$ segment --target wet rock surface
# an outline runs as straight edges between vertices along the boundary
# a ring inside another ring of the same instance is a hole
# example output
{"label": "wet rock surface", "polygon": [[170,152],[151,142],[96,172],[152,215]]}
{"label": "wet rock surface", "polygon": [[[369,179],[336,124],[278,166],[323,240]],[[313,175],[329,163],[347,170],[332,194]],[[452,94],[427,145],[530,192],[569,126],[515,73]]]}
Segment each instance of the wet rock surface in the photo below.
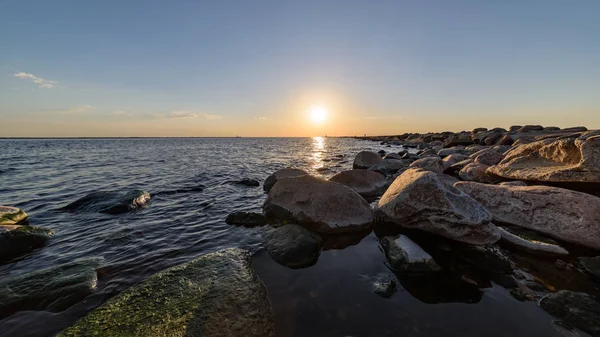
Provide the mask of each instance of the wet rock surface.
{"label": "wet rock surface", "polygon": [[94,335],[115,336],[274,336],[273,314],[263,284],[250,267],[250,253],[240,249],[226,249],[202,256],[192,261],[163,271],[128,289],[94,310],[71,327],[62,332],[59,336],[90,336]]}
{"label": "wet rock surface", "polygon": [[544,310],[568,324],[584,331],[595,337],[600,335],[600,304],[591,296],[587,294],[563,290],[556,293],[550,294],[540,300],[540,305]]}
{"label": "wet rock surface", "polygon": [[268,229],[264,235],[266,248],[269,254],[274,260],[280,264],[290,268],[302,268],[311,266],[316,262],[323,246],[321,237],[317,234],[313,233],[298,225],[290,224],[276,228]]}
{"label": "wet rock surface", "polygon": [[24,225],[0,225],[0,263],[6,262],[44,246],[47,241],[55,234],[54,230],[46,228]]}
{"label": "wet rock surface", "polygon": [[401,272],[431,272],[438,271],[441,269],[432,257],[406,235],[399,235],[397,236],[388,236],[381,239],[381,242],[383,249],[390,264],[393,268]]}
{"label": "wet rock surface", "polygon": [[374,220],[374,215],[365,199],[352,189],[339,183],[322,180],[311,176],[300,177],[284,179],[278,182],[269,192],[263,208],[267,217],[298,224],[316,232],[335,233],[363,231],[369,228]]}
{"label": "wet rock surface", "polygon": [[63,210],[73,212],[95,212],[111,214],[119,214],[139,209],[145,206],[150,199],[151,198],[149,193],[141,190],[135,190],[131,191],[101,191],[91,193],[83,197],[64,207]]}
{"label": "wet rock surface", "polygon": [[98,279],[96,270],[99,266],[99,260],[79,260],[78,261],[5,279],[0,282],[0,317],[4,317],[15,312],[25,310],[44,310],[54,312],[61,311],[78,302],[95,290]]}
{"label": "wet rock surface", "polygon": [[232,225],[248,227],[252,227],[263,226],[267,224],[267,219],[264,215],[259,213],[245,212],[235,212],[228,215],[226,219],[226,223]]}

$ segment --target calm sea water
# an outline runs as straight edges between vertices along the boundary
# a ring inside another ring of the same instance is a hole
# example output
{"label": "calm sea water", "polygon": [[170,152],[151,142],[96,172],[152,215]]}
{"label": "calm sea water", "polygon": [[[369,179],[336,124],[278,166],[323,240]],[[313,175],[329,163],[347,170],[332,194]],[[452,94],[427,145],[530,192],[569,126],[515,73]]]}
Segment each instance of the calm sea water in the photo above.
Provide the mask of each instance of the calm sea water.
{"label": "calm sea water", "polygon": [[[174,139],[0,140],[0,204],[23,208],[29,213],[31,225],[53,228],[58,232],[44,247],[14,262],[0,266],[0,279],[87,257],[103,258],[97,293],[62,313],[21,312],[0,321],[0,336],[50,336],[60,331],[109,297],[161,270],[190,260],[199,255],[227,247],[243,247],[257,254],[253,265],[267,286],[276,315],[278,336],[561,336],[551,318],[531,302],[524,303],[514,300],[505,289],[491,282],[488,288],[465,294],[455,287],[437,286],[436,281],[418,281],[433,283],[433,288],[409,281],[398,281],[398,292],[390,299],[379,297],[370,290],[370,279],[390,272],[373,233],[364,238],[351,238],[330,243],[315,266],[300,270],[289,270],[274,263],[262,249],[261,230],[229,226],[223,220],[232,211],[260,211],[264,198],[262,187],[254,188],[233,184],[237,179],[250,178],[262,182],[271,173],[280,168],[295,167],[326,177],[351,167],[354,155],[363,149],[396,151],[400,148],[387,148],[376,143],[333,138],[261,139],[242,138],[238,139]],[[57,210],[91,192],[142,189],[153,194],[149,206],[138,211],[119,215],[92,213],[65,213]],[[202,187],[202,191],[176,193],[172,191]],[[342,161],[328,161],[339,154],[346,156]],[[330,171],[316,170],[328,166]]]}

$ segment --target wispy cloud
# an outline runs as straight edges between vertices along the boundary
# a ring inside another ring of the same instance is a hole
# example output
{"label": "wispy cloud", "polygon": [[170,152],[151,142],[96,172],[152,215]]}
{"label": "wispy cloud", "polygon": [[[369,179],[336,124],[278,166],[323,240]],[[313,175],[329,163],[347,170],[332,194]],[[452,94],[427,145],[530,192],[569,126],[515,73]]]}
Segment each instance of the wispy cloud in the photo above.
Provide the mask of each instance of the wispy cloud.
{"label": "wispy cloud", "polygon": [[44,110],[47,112],[65,114],[82,114],[98,108],[91,105],[77,105],[79,106],[75,106],[68,108],[60,109],[56,109]]}
{"label": "wispy cloud", "polygon": [[21,72],[17,73],[16,73],[12,76],[25,80],[29,80],[33,82],[39,86],[41,88],[49,89],[54,88],[57,83],[56,81],[49,80],[39,77],[35,76],[32,74]]}
{"label": "wispy cloud", "polygon": [[199,118],[209,120],[215,120],[223,118],[222,116],[204,113],[199,113],[188,111],[171,111],[167,113],[162,115],[159,115],[164,118]]}
{"label": "wispy cloud", "polygon": [[254,117],[255,120],[265,120],[268,118],[264,116],[260,116],[258,117]]}

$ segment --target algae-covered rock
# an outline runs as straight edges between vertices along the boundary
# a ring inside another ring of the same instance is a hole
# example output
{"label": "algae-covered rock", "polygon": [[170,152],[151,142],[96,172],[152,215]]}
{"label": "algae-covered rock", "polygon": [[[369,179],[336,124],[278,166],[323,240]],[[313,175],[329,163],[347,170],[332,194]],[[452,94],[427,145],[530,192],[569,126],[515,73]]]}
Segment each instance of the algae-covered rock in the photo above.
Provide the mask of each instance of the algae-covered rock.
{"label": "algae-covered rock", "polygon": [[16,312],[26,310],[44,310],[54,312],[62,311],[81,300],[95,290],[97,283],[97,276],[96,269],[99,265],[99,259],[86,259],[41,270],[5,279],[0,282],[0,317],[4,317]]}
{"label": "algae-covered rock", "polygon": [[26,221],[28,217],[26,213],[21,209],[15,207],[7,206],[0,206],[0,226],[7,225],[16,225]]}
{"label": "algae-covered rock", "polygon": [[40,227],[13,225],[0,225],[0,263],[9,261],[19,256],[23,255],[43,246],[54,234],[54,230]]}
{"label": "algae-covered rock", "polygon": [[170,336],[201,336],[205,337],[220,336],[242,336],[253,337],[274,336],[274,318],[264,285],[250,267],[250,252],[236,248],[222,250],[202,256],[190,262],[163,271],[128,289],[94,310],[84,318],[62,332],[59,336]]}
{"label": "algae-covered rock", "polygon": [[129,191],[101,191],[91,193],[83,197],[64,207],[63,209],[67,211],[78,212],[95,212],[111,214],[117,214],[124,213],[141,208],[142,207],[147,204],[151,197],[149,193],[141,190],[133,190]]}

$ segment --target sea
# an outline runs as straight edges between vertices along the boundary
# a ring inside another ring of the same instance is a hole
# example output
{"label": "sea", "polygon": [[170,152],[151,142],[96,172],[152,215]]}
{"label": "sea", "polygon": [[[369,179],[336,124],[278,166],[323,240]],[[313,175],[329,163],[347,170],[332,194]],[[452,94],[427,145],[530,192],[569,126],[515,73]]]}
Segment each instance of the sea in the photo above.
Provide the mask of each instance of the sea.
{"label": "sea", "polygon": [[[86,258],[98,259],[101,264],[97,289],[93,294],[62,312],[20,311],[0,320],[0,336],[53,336],[114,295],[160,271],[222,248],[239,247],[253,252],[253,267],[266,286],[275,315],[277,336],[405,336],[586,336],[583,332],[566,328],[541,309],[535,301],[519,301],[510,295],[510,290],[484,273],[476,274],[477,287],[461,278],[460,264],[451,275],[412,279],[396,275],[389,267],[379,244],[380,235],[377,231],[358,237],[342,237],[327,243],[316,264],[307,268],[293,270],[276,264],[264,250],[262,228],[235,227],[224,223],[228,214],[235,211],[260,212],[265,198],[262,183],[272,172],[285,167],[295,167],[324,178],[351,168],[354,157],[361,150],[397,152],[404,148],[349,138],[134,138],[110,139],[0,139],[0,204],[23,208],[29,215],[30,225],[54,229],[56,234],[45,246],[0,267],[0,281],[34,271]],[[106,214],[94,212],[64,212],[62,208],[78,199],[95,192],[141,190],[150,192],[151,199],[147,206],[125,214]],[[524,267],[533,273],[538,272],[557,286],[567,288],[577,282],[564,280],[544,270],[553,268],[554,260],[542,261],[519,257]],[[396,290],[390,297],[383,297],[373,292],[373,283],[383,279],[393,280]],[[246,178],[260,181],[260,188],[235,183]]]}

